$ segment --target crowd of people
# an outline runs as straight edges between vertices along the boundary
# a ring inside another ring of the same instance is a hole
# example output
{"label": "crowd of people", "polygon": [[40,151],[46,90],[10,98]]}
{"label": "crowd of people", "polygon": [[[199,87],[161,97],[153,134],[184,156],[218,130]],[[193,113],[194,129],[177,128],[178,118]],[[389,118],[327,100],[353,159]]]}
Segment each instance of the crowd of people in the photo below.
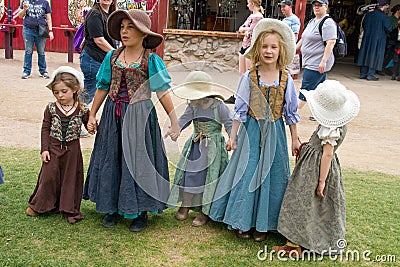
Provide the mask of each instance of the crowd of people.
{"label": "crowd of people", "polygon": [[[82,198],[96,203],[96,211],[104,215],[100,223],[105,227],[114,227],[121,219],[130,220],[129,231],[138,232],[145,230],[150,215],[161,214],[169,207],[178,207],[175,218],[181,221],[188,220],[191,209],[198,213],[191,224],[196,227],[204,226],[210,220],[223,223],[241,239],[253,239],[257,242],[265,241],[267,232],[278,232],[287,239],[286,245],[273,247],[274,251],[281,251],[287,256],[307,250],[320,254],[342,253],[336,242],[345,238],[346,205],[340,163],[335,152],[346,136],[347,124],[357,116],[361,105],[357,96],[337,81],[327,79],[327,74],[334,64],[333,48],[336,42],[337,28],[334,19],[326,19],[320,33],[319,24],[328,14],[329,4],[328,0],[312,0],[314,17],[308,23],[299,39],[300,19],[293,13],[291,0],[282,0],[279,5],[285,17],[282,21],[263,17],[263,9],[259,0],[248,0],[248,8],[252,13],[238,31],[245,34],[239,56],[239,71],[241,75],[235,96],[228,102],[234,104],[233,113],[225,103],[219,87],[205,71],[191,71],[183,83],[171,88],[171,78],[162,59],[152,51],[163,42],[163,36],[152,31],[150,19],[146,12],[136,9],[116,10],[112,0],[97,0],[85,19],[85,43],[79,60],[82,73],[71,67],[63,66],[55,70],[50,78],[47,72],[44,53],[45,37],[39,36],[39,23],[47,27],[53,40],[50,8],[46,0],[24,0],[20,7],[19,16],[24,18],[25,57],[22,79],[30,78],[33,46],[37,47],[39,58],[39,73],[50,82],[46,85],[56,99],[45,107],[41,132],[41,152],[42,166],[26,212],[30,217],[50,213],[61,213],[71,225],[85,218],[80,209]],[[392,61],[392,79],[400,82],[400,40],[399,29],[400,5],[393,6],[390,19],[384,12],[389,8],[385,0],[378,0],[376,7],[365,15],[361,24],[363,32],[358,59],[360,79],[377,80],[376,71],[381,71]],[[174,142],[191,123],[194,130],[184,145],[172,181],[163,139],[169,136]],[[300,120],[298,110],[307,104],[318,126],[306,144],[301,144],[297,125]],[[82,125],[91,134],[97,134],[85,180],[80,142]],[[303,75],[299,95],[296,89],[290,68],[298,51],[302,56]],[[155,93],[170,121],[169,131],[162,135],[155,106],[150,97]],[[187,100],[186,110],[178,119],[169,91],[178,97]],[[290,155],[298,160],[291,174]],[[291,143],[288,147],[285,125],[289,130]],[[100,120],[96,115],[104,103]],[[222,133],[223,126],[228,136],[227,141]],[[4,175],[0,166],[0,184]]]}

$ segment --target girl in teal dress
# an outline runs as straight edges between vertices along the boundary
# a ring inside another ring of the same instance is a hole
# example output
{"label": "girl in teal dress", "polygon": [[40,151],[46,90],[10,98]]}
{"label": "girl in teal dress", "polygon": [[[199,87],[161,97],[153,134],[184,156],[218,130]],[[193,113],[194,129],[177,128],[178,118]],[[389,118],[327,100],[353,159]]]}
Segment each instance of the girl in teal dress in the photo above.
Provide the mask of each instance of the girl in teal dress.
{"label": "girl in teal dress", "polygon": [[[98,131],[91,157],[84,192],[84,198],[95,202],[97,211],[105,214],[102,223],[104,227],[110,227],[116,225],[118,213],[126,219],[132,219],[129,230],[136,232],[144,230],[147,225],[147,212],[160,213],[166,208],[166,204],[169,193],[169,183],[168,164],[155,108],[151,100],[151,93],[155,91],[171,122],[169,134],[174,141],[179,135],[179,127],[170,96],[167,92],[171,79],[161,58],[149,51],[162,43],[162,36],[150,30],[151,22],[148,16],[144,11],[132,9],[128,11],[118,10],[111,14],[107,23],[109,35],[113,38],[123,42],[124,46],[107,54],[101,66],[97,76],[97,88],[89,118],[89,129],[93,129],[91,133]],[[96,122],[96,114],[105,98],[106,98],[99,126]]]}
{"label": "girl in teal dress", "polygon": [[179,97],[190,101],[184,113],[179,119],[179,125],[182,131],[193,122],[194,126],[194,132],[186,142],[183,148],[177,167],[169,201],[169,204],[175,206],[179,199],[183,201],[175,217],[179,220],[187,220],[190,207],[199,212],[192,223],[193,226],[202,226],[207,224],[210,205],[213,198],[217,181],[220,176],[223,172],[228,162],[228,154],[225,147],[225,139],[222,133],[222,125],[224,125],[226,132],[230,133],[232,122],[229,109],[219,98],[223,100],[223,96],[211,89],[217,85],[212,82],[211,76],[204,72],[200,71],[193,71],[186,78],[185,83],[172,89],[173,93]]}
{"label": "girl in teal dress", "polygon": [[254,29],[252,43],[245,55],[251,59],[254,67],[245,73],[242,77],[238,88],[233,117],[233,123],[230,137],[227,143],[227,148],[234,151],[226,169],[220,178],[214,197],[209,216],[213,220],[226,223],[231,230],[235,230],[237,237],[246,239],[251,237],[249,231],[253,231],[254,241],[264,241],[267,231],[276,231],[279,213],[282,200],[290,175],[289,157],[284,122],[290,127],[292,145],[292,156],[296,155],[300,144],[298,140],[296,124],[299,120],[296,92],[293,81],[285,68],[291,63],[295,52],[295,40],[293,32],[285,23],[272,19],[261,19]]}

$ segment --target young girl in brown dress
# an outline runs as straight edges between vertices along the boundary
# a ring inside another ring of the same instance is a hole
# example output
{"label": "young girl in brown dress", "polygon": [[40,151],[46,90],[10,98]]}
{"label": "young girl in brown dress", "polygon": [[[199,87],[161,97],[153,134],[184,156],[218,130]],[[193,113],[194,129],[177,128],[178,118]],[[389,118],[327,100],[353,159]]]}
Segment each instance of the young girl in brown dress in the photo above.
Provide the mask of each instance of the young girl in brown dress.
{"label": "young girl in brown dress", "polygon": [[51,212],[63,214],[69,223],[74,223],[84,218],[80,210],[80,206],[82,197],[84,177],[83,170],[83,163],[79,138],[82,124],[87,125],[88,119],[88,109],[85,104],[81,104],[78,97],[83,87],[83,77],[81,73],[71,67],[63,66],[54,71],[51,81],[47,86],[52,92],[56,99],[56,102],[52,102],[47,105],[44,114],[41,132],[41,156],[43,164],[39,175],[36,187],[29,200],[29,206],[26,211],[26,215],[33,216]]}

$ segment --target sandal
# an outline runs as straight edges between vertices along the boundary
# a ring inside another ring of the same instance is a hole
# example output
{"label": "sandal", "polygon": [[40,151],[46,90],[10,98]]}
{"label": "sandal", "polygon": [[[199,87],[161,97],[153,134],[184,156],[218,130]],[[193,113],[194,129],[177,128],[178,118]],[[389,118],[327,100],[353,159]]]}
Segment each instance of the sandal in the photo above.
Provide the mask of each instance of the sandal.
{"label": "sandal", "polygon": [[264,232],[260,232],[256,230],[255,232],[254,230],[253,237],[255,242],[261,242],[265,240],[266,238],[266,233]]}
{"label": "sandal", "polygon": [[249,239],[251,238],[250,233],[250,231],[243,232],[243,231],[237,229],[235,230],[234,230],[236,237],[240,239]]}

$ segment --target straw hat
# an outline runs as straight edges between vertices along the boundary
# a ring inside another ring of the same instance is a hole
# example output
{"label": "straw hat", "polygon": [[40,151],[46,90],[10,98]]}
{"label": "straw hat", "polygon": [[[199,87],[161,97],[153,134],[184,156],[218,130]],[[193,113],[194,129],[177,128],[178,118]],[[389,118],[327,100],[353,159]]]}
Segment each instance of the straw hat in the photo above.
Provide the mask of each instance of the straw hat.
{"label": "straw hat", "polygon": [[73,68],[69,66],[62,66],[58,68],[52,73],[52,76],[50,82],[45,86],[48,88],[51,90],[52,90],[52,85],[54,81],[57,74],[62,73],[69,73],[73,75],[78,81],[80,89],[83,89],[84,87],[84,81],[83,83],[84,78],[81,72],[80,72]]}
{"label": "straw hat", "polygon": [[272,30],[280,34],[284,41],[286,49],[287,49],[286,54],[286,59],[284,60],[285,66],[286,66],[292,63],[295,52],[295,37],[293,32],[287,24],[279,20],[275,19],[268,18],[264,18],[259,21],[254,28],[252,35],[251,44],[244,54],[247,58],[251,58],[254,49],[254,45],[258,37],[261,33],[265,31]]}
{"label": "straw hat", "polygon": [[163,40],[162,35],[156,33],[151,31],[151,21],[147,13],[141,10],[135,9],[130,9],[129,11],[120,9],[111,13],[107,21],[107,29],[109,36],[116,40],[121,41],[120,30],[121,26],[121,22],[123,19],[127,19],[131,20],[134,25],[135,25],[137,29],[148,35],[144,40],[143,46],[148,49],[152,49],[157,47]]}
{"label": "straw hat", "polygon": [[224,98],[221,94],[217,92],[212,90],[212,87],[224,87],[220,85],[212,82],[212,79],[210,75],[202,71],[192,71],[187,76],[184,83],[171,89],[172,91],[177,97],[184,99],[191,100],[195,100],[210,96],[214,96],[224,100]]}
{"label": "straw hat", "polygon": [[327,80],[324,82],[319,84],[315,90],[308,91],[306,90],[300,90],[301,93],[305,95],[311,112],[317,122],[326,127],[339,127],[348,123],[358,115],[360,108],[360,103],[356,94],[349,90],[339,82],[335,80]]}

